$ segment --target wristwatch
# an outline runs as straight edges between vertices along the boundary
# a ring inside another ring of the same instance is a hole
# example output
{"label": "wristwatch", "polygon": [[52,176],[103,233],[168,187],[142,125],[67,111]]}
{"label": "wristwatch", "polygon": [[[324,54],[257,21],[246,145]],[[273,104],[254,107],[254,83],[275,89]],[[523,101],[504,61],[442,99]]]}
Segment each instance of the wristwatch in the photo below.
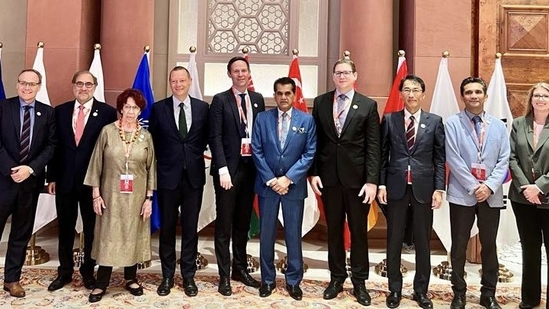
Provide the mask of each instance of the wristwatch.
{"label": "wristwatch", "polygon": [[152,201],[153,200],[153,196],[152,195],[150,196],[146,196],[146,200],[148,200]]}

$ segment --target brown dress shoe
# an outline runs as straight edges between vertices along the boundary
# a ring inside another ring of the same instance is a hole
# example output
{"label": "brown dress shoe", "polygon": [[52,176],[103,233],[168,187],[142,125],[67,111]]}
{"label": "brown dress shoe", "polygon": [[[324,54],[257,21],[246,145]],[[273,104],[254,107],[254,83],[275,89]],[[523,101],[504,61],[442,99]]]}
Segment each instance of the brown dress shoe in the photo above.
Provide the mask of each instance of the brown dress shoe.
{"label": "brown dress shoe", "polygon": [[9,283],[5,282],[4,285],[4,290],[9,292],[11,296],[20,298],[25,297],[25,291],[19,282],[15,282]]}

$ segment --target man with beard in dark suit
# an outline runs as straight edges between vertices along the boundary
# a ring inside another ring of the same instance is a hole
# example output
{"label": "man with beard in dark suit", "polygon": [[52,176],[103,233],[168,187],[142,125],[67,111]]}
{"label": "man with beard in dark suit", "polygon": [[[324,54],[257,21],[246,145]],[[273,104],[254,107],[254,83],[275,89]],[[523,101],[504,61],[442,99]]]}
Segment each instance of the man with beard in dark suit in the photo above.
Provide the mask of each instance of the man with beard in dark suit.
{"label": "man with beard in dark suit", "polygon": [[55,108],[58,143],[54,156],[48,168],[48,192],[55,195],[58,224],[58,251],[59,259],[58,276],[48,287],[48,291],[56,291],[71,282],[74,267],[73,252],[76,222],[79,208],[82,219],[84,238],[84,260],[79,269],[86,289],[93,289],[95,284],[94,273],[95,261],[91,257],[91,253],[96,215],[93,210],[92,188],[83,184],[89,161],[98,136],[104,126],[117,120],[117,112],[115,108],[97,100],[93,97],[97,84],[97,78],[85,69],[75,73],[72,79],[72,88],[75,99],[60,105]]}

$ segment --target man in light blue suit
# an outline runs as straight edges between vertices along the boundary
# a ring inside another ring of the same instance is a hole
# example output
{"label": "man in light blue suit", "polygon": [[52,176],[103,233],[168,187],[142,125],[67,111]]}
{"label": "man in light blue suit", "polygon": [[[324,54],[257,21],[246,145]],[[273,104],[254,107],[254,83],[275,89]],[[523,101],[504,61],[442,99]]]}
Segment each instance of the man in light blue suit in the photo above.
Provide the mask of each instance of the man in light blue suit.
{"label": "man in light blue suit", "polygon": [[252,152],[257,171],[255,190],[259,197],[261,240],[260,244],[261,276],[262,282],[258,293],[262,297],[268,297],[276,287],[276,274],[274,262],[274,245],[276,238],[278,210],[281,203],[284,222],[285,238],[288,260],[288,266],[285,274],[286,278],[286,288],[290,296],[297,300],[302,300],[302,291],[299,286],[303,276],[303,270],[301,236],[304,204],[304,200],[307,196],[307,172],[312,163],[316,149],[316,128],[313,116],[293,108],[296,85],[292,78],[284,77],[276,80],[274,84],[274,97],[278,108],[259,113],[253,129],[252,140]]}
{"label": "man in light blue suit", "polygon": [[495,297],[496,285],[498,281],[498,261],[496,247],[496,240],[501,210],[504,206],[502,184],[506,176],[510,152],[510,146],[505,124],[500,120],[486,113],[484,109],[487,87],[482,78],[468,77],[462,81],[460,88],[461,97],[466,107],[463,111],[446,119],[446,159],[450,172],[447,191],[447,199],[450,204],[451,238],[452,239],[451,254],[452,274],[451,279],[454,296],[451,306],[452,309],[465,309],[465,294],[467,287],[464,277],[464,269],[467,245],[470,235],[470,231],[476,216],[481,246],[482,272],[480,305],[490,309],[500,309]]}

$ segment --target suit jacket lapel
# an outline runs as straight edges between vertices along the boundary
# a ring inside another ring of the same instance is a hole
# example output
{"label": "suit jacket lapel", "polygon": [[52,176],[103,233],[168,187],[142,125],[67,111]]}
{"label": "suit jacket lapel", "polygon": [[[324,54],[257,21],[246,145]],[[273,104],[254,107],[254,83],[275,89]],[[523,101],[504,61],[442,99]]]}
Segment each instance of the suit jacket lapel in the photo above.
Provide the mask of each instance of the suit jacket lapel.
{"label": "suit jacket lapel", "polygon": [[404,117],[404,110],[401,111],[393,114],[393,117],[391,117],[393,124],[392,124],[395,128],[396,132],[399,132],[398,136],[406,146],[407,149],[407,145],[406,132]]}
{"label": "suit jacket lapel", "polygon": [[21,138],[21,126],[20,109],[21,109],[18,96],[15,99],[10,102],[11,113],[12,115],[15,133],[15,137],[16,135],[19,142]]}
{"label": "suit jacket lapel", "polygon": [[333,99],[335,94],[335,90],[329,93],[331,94],[326,95],[322,101],[320,102],[319,111],[319,116],[324,122],[328,123],[330,127],[334,137],[337,138],[337,132],[334,121],[333,116]]}
{"label": "suit jacket lapel", "polygon": [[30,151],[32,152],[32,150],[36,148],[35,146],[37,142],[37,137],[41,135],[37,133],[39,132],[38,131],[45,127],[46,116],[43,107],[35,101],[35,116],[34,125],[32,129],[33,132],[32,139],[30,147]]}
{"label": "suit jacket lapel", "polygon": [[421,145],[419,143],[424,135],[425,131],[429,128],[429,124],[430,118],[428,114],[423,111],[422,111],[419,122],[415,125],[418,125],[417,132],[415,140],[414,147],[412,148],[412,152],[414,152],[418,145]]}
{"label": "suit jacket lapel", "polygon": [[300,118],[294,107],[288,128],[288,134],[287,134],[285,142],[283,151],[285,151],[290,143],[297,132],[293,130],[295,129],[294,128],[298,129],[299,128]]}
{"label": "suit jacket lapel", "polygon": [[477,136],[475,130],[471,121],[464,110],[462,111],[461,111],[459,116],[463,126],[465,127],[467,131],[469,136],[473,142],[476,147],[478,147],[478,141]]}
{"label": "suit jacket lapel", "polygon": [[357,111],[360,106],[360,101],[357,96],[355,91],[353,98],[349,107],[345,121],[345,122],[342,128],[341,135],[343,135],[343,134],[349,125],[353,118],[357,112]]}
{"label": "suit jacket lapel", "polygon": [[227,101],[232,112],[235,120],[235,122],[238,132],[240,132],[241,119],[238,107],[237,107],[235,98],[232,89],[230,89],[226,92],[227,100]]}
{"label": "suit jacket lapel", "polygon": [[529,146],[532,151],[532,153],[534,153],[536,149],[534,148],[533,141],[533,118],[532,118],[528,116],[526,117],[525,118],[525,126],[520,129],[524,131],[524,137],[527,141]]}
{"label": "suit jacket lapel", "polygon": [[543,145],[547,140],[549,137],[549,125],[546,123],[540,133],[540,135],[538,139],[537,145],[534,153],[541,151]]}
{"label": "suit jacket lapel", "polygon": [[[81,140],[85,140],[86,139],[86,135],[88,135],[92,128],[97,125],[97,117],[100,116],[99,113],[99,104],[107,104],[105,103],[100,103],[96,100],[94,98],[91,108],[89,112],[88,119],[84,127],[84,129],[82,135]],[[75,133],[72,129],[72,115],[69,115],[71,116],[66,118],[70,120],[69,125],[71,126],[71,130],[74,134]],[[76,142],[74,137],[74,142],[76,147]],[[73,108],[72,111],[74,111]]]}
{"label": "suit jacket lapel", "polygon": [[[176,120],[174,114],[173,98],[171,95],[170,97],[166,99],[162,102],[163,106],[162,111],[163,109],[164,116],[159,119],[164,119],[171,123],[169,124],[172,128],[172,131],[177,135],[179,139],[183,140],[183,138],[179,132],[178,128],[176,124]],[[192,105],[192,100],[191,103]]]}

